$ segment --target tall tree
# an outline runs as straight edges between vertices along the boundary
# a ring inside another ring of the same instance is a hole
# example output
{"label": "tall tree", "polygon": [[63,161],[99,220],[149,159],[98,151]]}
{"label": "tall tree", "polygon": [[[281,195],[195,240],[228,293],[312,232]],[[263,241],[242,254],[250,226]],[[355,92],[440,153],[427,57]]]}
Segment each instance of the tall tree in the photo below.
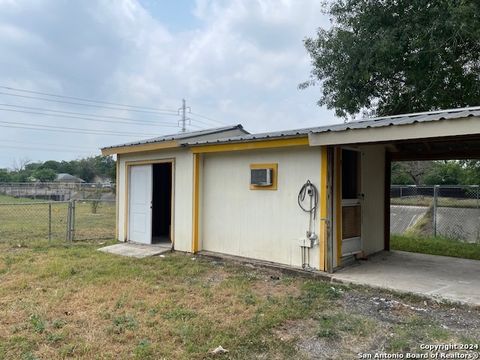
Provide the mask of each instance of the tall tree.
{"label": "tall tree", "polygon": [[376,115],[386,115],[474,105],[480,105],[480,2],[476,0],[397,0],[393,1],[355,0],[332,0],[327,11],[334,25],[329,29],[319,29],[316,37],[305,39],[305,46],[312,60],[311,79],[300,85],[301,89],[318,83],[323,87],[318,103],[332,109],[341,117],[353,116],[366,109]]}

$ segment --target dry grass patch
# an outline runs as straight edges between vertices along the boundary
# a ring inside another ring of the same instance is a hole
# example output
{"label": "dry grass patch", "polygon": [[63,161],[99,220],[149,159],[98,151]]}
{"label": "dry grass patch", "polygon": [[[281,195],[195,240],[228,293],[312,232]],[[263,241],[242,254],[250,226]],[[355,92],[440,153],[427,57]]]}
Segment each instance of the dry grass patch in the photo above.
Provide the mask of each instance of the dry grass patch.
{"label": "dry grass patch", "polygon": [[[416,320],[417,313],[400,309],[391,309],[392,316],[403,320],[390,323],[371,315],[375,305],[368,300],[359,301],[360,290],[347,288],[312,279],[284,275],[274,271],[198,258],[193,261],[191,255],[176,253],[163,258],[131,259],[98,252],[96,244],[75,244],[71,246],[33,242],[29,246],[20,248],[4,243],[0,248],[0,359],[93,359],[161,359],[202,359],[211,357],[209,351],[221,345],[230,351],[219,358],[250,359],[320,358],[326,354],[341,358],[351,354],[351,349],[373,350],[378,342],[394,350],[412,347],[412,334],[425,340],[459,339],[457,330],[445,330],[446,334],[439,332],[438,321],[425,314]],[[371,331],[373,327],[382,331]]]}

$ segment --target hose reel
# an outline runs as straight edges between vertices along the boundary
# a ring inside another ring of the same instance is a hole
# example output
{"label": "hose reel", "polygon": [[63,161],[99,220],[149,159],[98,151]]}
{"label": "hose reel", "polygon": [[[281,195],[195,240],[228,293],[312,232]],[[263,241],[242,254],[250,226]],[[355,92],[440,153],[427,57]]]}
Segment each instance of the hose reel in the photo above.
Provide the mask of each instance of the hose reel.
{"label": "hose reel", "polygon": [[310,182],[310,180],[308,180],[301,188],[298,195],[297,201],[300,208],[305,212],[309,214],[309,222],[308,229],[306,232],[306,237],[300,239],[300,245],[302,252],[302,268],[306,269],[310,269],[309,249],[315,244],[317,243],[318,237],[313,228],[315,223],[317,208],[318,210],[318,205],[319,197],[318,190],[315,185]]}

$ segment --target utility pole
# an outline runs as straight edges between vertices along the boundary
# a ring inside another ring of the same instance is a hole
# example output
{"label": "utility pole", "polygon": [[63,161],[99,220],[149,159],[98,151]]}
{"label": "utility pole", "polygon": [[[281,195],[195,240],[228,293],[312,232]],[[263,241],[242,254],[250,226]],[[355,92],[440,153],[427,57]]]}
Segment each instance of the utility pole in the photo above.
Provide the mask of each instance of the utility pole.
{"label": "utility pole", "polygon": [[179,113],[181,112],[181,117],[182,115],[181,121],[180,119],[182,125],[181,126],[181,132],[186,132],[186,122],[188,119],[186,116],[187,110],[187,108],[189,112],[191,112],[191,108],[186,106],[186,100],[184,99],[182,99],[182,107],[178,109]]}

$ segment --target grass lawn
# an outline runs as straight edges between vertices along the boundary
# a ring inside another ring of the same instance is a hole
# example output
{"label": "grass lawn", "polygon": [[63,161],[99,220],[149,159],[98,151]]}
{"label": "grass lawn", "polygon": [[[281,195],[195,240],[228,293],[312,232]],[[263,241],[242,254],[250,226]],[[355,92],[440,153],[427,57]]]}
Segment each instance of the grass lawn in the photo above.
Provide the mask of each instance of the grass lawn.
{"label": "grass lawn", "polygon": [[20,203],[38,202],[45,201],[43,200],[37,200],[26,198],[18,198],[11,196],[4,195],[0,194],[0,204],[3,203],[10,203],[8,204],[15,203],[13,204]]}
{"label": "grass lawn", "polygon": [[[42,201],[34,201],[30,199],[17,198],[0,195],[0,242],[17,242],[24,243],[34,239],[48,239],[49,225],[49,206],[48,202]],[[92,210],[91,201],[77,201],[75,215],[75,240],[106,239],[115,237],[115,202],[101,202],[98,207],[95,214]],[[65,239],[66,233],[68,202],[51,202],[51,225],[52,239],[60,240]]]}
{"label": "grass lawn", "polygon": [[55,359],[66,358],[89,359],[202,359],[211,357],[210,351],[220,345],[230,351],[215,358],[250,359],[304,359],[311,358],[346,359],[355,358],[358,352],[419,350],[420,343],[471,343],[480,339],[480,310],[453,306],[366,288],[334,285],[316,279],[283,274],[277,271],[246,266],[178,253],[144,259],[125,258],[96,251],[99,245],[92,243],[75,243],[71,246],[35,241],[21,247],[6,243],[0,244],[0,359]]}
{"label": "grass lawn", "polygon": [[480,260],[480,244],[474,243],[469,243],[442,237],[431,237],[411,235],[397,235],[391,234],[391,248],[394,250],[398,250],[412,252],[455,257]]}

